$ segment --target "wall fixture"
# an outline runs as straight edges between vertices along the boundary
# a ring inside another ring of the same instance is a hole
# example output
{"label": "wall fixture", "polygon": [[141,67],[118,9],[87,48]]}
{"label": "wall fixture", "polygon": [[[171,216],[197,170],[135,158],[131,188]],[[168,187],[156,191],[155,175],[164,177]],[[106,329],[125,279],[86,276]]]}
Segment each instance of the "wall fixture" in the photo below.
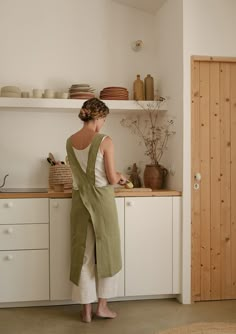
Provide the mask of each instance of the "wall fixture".
{"label": "wall fixture", "polygon": [[140,51],[143,47],[144,44],[142,40],[137,40],[133,42],[132,45],[132,49],[135,51]]}

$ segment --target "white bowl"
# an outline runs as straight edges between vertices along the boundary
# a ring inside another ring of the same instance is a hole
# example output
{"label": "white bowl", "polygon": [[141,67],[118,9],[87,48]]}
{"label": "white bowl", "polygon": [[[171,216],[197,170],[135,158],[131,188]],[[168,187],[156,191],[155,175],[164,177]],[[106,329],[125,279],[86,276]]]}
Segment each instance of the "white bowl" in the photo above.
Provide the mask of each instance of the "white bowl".
{"label": "white bowl", "polygon": [[14,86],[6,86],[1,88],[1,92],[6,92],[17,93],[21,93],[21,91],[18,87]]}
{"label": "white bowl", "polygon": [[54,98],[55,97],[55,93],[54,90],[50,89],[45,89],[44,92],[44,97],[47,98]]}
{"label": "white bowl", "polygon": [[69,93],[67,92],[62,92],[61,94],[61,98],[64,99],[68,99],[69,95]]}
{"label": "white bowl", "polygon": [[43,94],[43,91],[40,89],[33,89],[33,98],[41,98]]}
{"label": "white bowl", "polygon": [[21,93],[7,92],[1,92],[1,97],[17,97],[15,98],[21,97]]}

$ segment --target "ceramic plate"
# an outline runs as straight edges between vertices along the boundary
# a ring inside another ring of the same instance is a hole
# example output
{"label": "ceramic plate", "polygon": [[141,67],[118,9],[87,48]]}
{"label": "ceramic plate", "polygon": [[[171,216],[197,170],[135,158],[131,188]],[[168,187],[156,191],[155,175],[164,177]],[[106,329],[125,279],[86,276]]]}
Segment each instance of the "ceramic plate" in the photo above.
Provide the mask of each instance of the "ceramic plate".
{"label": "ceramic plate", "polygon": [[74,87],[90,87],[90,85],[88,84],[74,84],[70,87],[76,88]]}
{"label": "ceramic plate", "polygon": [[106,100],[128,100],[128,98],[114,97],[104,97],[100,96],[101,99]]}
{"label": "ceramic plate", "polygon": [[126,88],[122,87],[106,87],[102,89],[105,90],[110,90],[110,89],[114,90],[118,89],[116,90],[128,90]]}

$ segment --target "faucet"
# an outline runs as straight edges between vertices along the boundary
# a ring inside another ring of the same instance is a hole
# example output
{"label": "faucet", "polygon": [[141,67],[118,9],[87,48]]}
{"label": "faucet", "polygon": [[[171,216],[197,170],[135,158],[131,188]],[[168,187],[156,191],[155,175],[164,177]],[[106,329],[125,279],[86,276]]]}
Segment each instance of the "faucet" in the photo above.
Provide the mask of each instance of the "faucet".
{"label": "faucet", "polygon": [[6,174],[4,177],[2,185],[1,184],[0,188],[3,188],[5,185],[6,179],[9,175],[10,174]]}

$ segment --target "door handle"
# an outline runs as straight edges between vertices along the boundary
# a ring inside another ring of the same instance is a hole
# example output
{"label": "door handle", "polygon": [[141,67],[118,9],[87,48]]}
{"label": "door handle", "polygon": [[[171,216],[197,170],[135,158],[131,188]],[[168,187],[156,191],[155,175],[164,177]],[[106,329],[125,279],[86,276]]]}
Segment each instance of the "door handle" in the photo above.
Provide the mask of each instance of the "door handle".
{"label": "door handle", "polygon": [[196,174],[195,172],[194,179],[199,182],[200,180],[201,182],[201,175],[198,171]]}

